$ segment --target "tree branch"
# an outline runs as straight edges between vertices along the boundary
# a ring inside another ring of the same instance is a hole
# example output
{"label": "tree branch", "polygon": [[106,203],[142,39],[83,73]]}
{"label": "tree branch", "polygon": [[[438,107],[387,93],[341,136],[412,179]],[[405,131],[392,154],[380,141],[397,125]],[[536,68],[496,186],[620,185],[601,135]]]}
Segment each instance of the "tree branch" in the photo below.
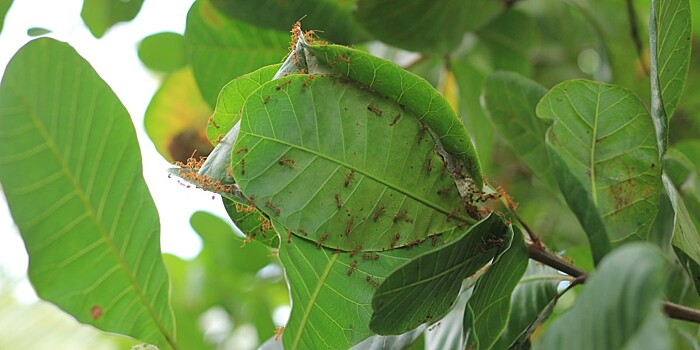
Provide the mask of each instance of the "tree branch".
{"label": "tree branch", "polygon": [[636,11],[634,7],[633,0],[626,0],[628,19],[630,27],[630,34],[637,52],[638,58],[641,66],[646,74],[649,75],[649,69],[645,62],[643,48],[638,26]]}
{"label": "tree branch", "polygon": [[[528,254],[530,258],[567,274],[575,278],[580,283],[585,283],[588,273],[565,261],[559,257],[534,244],[528,244]],[[663,310],[669,318],[687,321],[696,323],[700,323],[700,310],[673,303],[668,301],[663,301]]]}

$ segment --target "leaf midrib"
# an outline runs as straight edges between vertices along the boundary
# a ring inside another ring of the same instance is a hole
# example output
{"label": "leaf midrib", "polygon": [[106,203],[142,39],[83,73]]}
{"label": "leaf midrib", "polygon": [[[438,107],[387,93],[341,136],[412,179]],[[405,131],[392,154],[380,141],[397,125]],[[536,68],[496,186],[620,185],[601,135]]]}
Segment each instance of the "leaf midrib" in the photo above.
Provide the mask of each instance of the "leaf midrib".
{"label": "leaf midrib", "polygon": [[[356,173],[358,173],[400,193],[439,212],[448,216],[452,214],[452,212],[424,199],[415,195],[407,190],[389,183],[363,170],[334,158],[332,158],[321,153],[292,143],[247,131],[241,130],[242,135],[244,133],[254,137],[269,141],[274,142],[293,148],[306,152],[315,156],[343,166],[349,169],[355,169]],[[460,215],[452,215],[456,218],[460,219],[469,224],[472,225],[477,222],[473,218]]]}
{"label": "leaf midrib", "polygon": [[14,79],[8,79],[9,89],[24,107],[31,119],[32,123],[48,147],[60,164],[61,170],[69,180],[89,215],[95,223],[95,226],[99,229],[99,233],[126,276],[135,292],[147,310],[152,319],[168,343],[174,349],[178,349],[174,341],[169,333],[161,323],[154,310],[151,306],[136,280],[123,259],[119,254],[116,246],[109,236],[103,224],[98,218],[95,211],[86,195],[76,179],[75,175],[71,172],[70,168],[39,117],[38,112],[31,107],[31,105],[21,93],[21,89],[18,88],[19,84]]}

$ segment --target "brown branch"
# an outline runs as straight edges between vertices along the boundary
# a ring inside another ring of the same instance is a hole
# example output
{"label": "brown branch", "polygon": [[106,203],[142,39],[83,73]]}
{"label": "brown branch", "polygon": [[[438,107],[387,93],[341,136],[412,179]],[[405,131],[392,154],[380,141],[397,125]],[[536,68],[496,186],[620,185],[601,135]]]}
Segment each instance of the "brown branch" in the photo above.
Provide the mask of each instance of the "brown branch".
{"label": "brown branch", "polygon": [[[588,274],[584,271],[553,254],[548,252],[539,246],[534,244],[528,244],[528,254],[530,258],[569,275],[576,278],[574,282],[585,283]],[[669,318],[687,321],[696,323],[700,323],[700,310],[673,303],[668,301],[663,301],[663,310]]]}

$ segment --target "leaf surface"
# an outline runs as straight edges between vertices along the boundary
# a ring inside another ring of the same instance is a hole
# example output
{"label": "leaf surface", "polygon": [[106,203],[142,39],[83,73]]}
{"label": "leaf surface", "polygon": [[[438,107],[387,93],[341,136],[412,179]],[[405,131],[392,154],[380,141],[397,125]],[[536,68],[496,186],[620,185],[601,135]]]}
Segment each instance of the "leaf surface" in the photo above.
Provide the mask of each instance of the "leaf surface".
{"label": "leaf surface", "polygon": [[0,179],[14,219],[19,228],[29,254],[29,277],[39,297],[57,305],[80,321],[106,331],[123,334],[166,348],[174,346],[174,321],[169,302],[169,282],[160,252],[158,214],[142,176],[141,158],[135,132],[127,111],[111,90],[86,61],[68,45],[51,39],[43,38],[28,43],[11,59],[0,87]]}
{"label": "leaf surface", "polygon": [[138,55],[143,64],[149,69],[161,72],[169,73],[183,68],[187,63],[185,52],[184,38],[181,34],[172,32],[161,32],[147,36],[138,44]]}
{"label": "leaf surface", "polygon": [[282,32],[261,28],[239,21],[228,18],[217,11],[209,1],[198,0],[193,5],[188,14],[185,35],[186,46],[189,53],[189,59],[197,82],[204,98],[213,108],[216,104],[217,97],[223,86],[234,78],[254,70],[262,66],[280,62],[287,52],[289,36]]}
{"label": "leaf surface", "polygon": [[507,325],[511,310],[511,295],[525,272],[528,264],[528,252],[521,232],[518,230],[511,234],[512,241],[508,247],[504,244],[504,252],[496,259],[485,273],[478,280],[466,307],[463,324],[467,347],[472,346],[476,349],[490,349],[499,338]]}
{"label": "leaf surface", "polygon": [[391,101],[334,76],[294,75],[266,83],[249,97],[242,112],[241,129],[232,152],[232,173],[245,197],[255,196],[255,206],[297,234],[327,246],[349,251],[360,245],[366,250],[380,250],[403,246],[475,221],[461,211],[462,205],[457,189],[450,175],[442,171],[442,163],[434,151],[435,145],[414,116]]}
{"label": "leaf surface", "polygon": [[146,110],[144,117],[144,125],[146,132],[158,151],[166,160],[186,162],[195,149],[199,155],[211,153],[212,147],[207,141],[203,131],[206,125],[208,118],[211,114],[211,109],[202,98],[195,81],[191,69],[187,68],[168,75],[153,96]]}
{"label": "leaf surface", "polygon": [[[216,140],[226,135],[240,119],[240,114],[244,104],[250,94],[265,83],[272,79],[281,66],[281,64],[276,64],[261,68],[236,78],[224,86],[218,96],[216,107],[212,116],[207,125],[207,136],[214,146],[218,144]],[[230,159],[230,144],[229,146],[229,157]]]}
{"label": "leaf surface", "polygon": [[357,23],[351,14],[355,1],[341,0],[316,0],[294,1],[268,1],[226,0],[212,0],[213,4],[228,16],[265,28],[275,29],[287,33],[296,21],[302,20],[304,26],[315,31],[323,38],[339,44],[349,44],[368,39],[368,35],[364,31]]}
{"label": "leaf surface", "polygon": [[494,257],[505,240],[510,240],[513,233],[511,228],[505,225],[497,215],[491,215],[470,228],[462,238],[451,242],[440,248],[420,256],[403,265],[392,273],[379,288],[372,299],[373,316],[369,327],[379,334],[401,334],[423,323],[442,318],[456,301],[463,280],[475,273]]}
{"label": "leaf surface", "polygon": [[118,23],[130,21],[136,17],[140,10],[144,0],[85,0],[81,12],[81,16],[84,22],[92,34],[97,38],[101,38],[109,28]]}
{"label": "leaf surface", "polygon": [[597,271],[587,280],[583,290],[572,308],[553,322],[535,344],[537,349],[560,349],[564,346],[568,349],[664,349],[671,348],[669,326],[662,312],[662,302],[666,265],[663,255],[653,246],[643,243],[632,243],[615,250],[601,262]]}
{"label": "leaf surface", "polygon": [[447,152],[453,155],[463,162],[463,166],[467,171],[476,186],[480,189],[483,183],[480,162],[466,130],[447,100],[424,79],[403,69],[390,61],[353,49],[336,45],[308,45],[307,49],[317,58],[337,72],[387,97],[415,114],[421,122],[428,126]]}
{"label": "leaf surface", "polygon": [[547,126],[543,120],[537,117],[536,110],[537,104],[547,92],[545,88],[535,82],[515,73],[507,72],[494,72],[485,81],[482,96],[483,107],[494,126],[503,137],[510,148],[542,182],[552,189],[556,189],[557,184],[547,152],[545,141],[545,137]]}
{"label": "leaf surface", "polygon": [[358,21],[369,32],[382,41],[394,46],[413,51],[448,53],[459,45],[465,32],[479,28],[498,15],[503,9],[501,2],[490,0],[463,1],[457,0],[438,0],[432,1],[410,0],[405,1],[398,7],[391,0],[358,0],[355,14]]}
{"label": "leaf surface", "polygon": [[372,310],[371,301],[376,288],[393,270],[411,259],[434,248],[429,242],[410,248],[395,249],[383,252],[359,252],[353,255],[318,246],[312,242],[293,236],[287,241],[288,234],[275,222],[275,226],[282,238],[279,254],[289,284],[292,301],[292,311],[282,338],[285,349],[347,349],[369,337],[374,335],[368,326]]}
{"label": "leaf surface", "polygon": [[[557,85],[544,96],[537,106],[537,114],[542,118],[555,121],[548,131],[547,139],[559,186],[567,202],[588,234],[595,260],[599,261],[608,249],[606,242],[618,243],[626,239],[646,239],[657,212],[661,185],[658,151],[654,135],[654,128],[646,109],[639,99],[628,90],[610,85],[584,80],[572,80]],[[600,230],[599,220],[604,223],[606,230]]]}

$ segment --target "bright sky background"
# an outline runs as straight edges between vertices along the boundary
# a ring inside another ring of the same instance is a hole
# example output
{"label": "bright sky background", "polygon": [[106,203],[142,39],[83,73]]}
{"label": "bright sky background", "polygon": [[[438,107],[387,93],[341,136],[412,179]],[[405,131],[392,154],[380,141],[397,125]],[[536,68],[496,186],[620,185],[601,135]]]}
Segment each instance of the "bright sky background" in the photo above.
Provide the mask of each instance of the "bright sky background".
{"label": "bright sky background", "polygon": [[[143,129],[143,119],[146,108],[159,83],[160,78],[147,70],[138,59],[136,48],[139,42],[148,35],[163,31],[184,33],[186,14],[194,0],[147,0],[135,20],[111,28],[102,39],[95,39],[84,25],[80,15],[83,0],[15,0],[6,18],[3,30],[0,36],[0,74],[4,73],[5,67],[16,51],[33,38],[26,35],[27,29],[34,27],[46,28],[53,32],[47,36],[69,43],[87,60],[114,91],[130,113],[136,128],[143,158],[144,176],[160,213],[162,250],[187,259],[196,256],[201,248],[201,242],[189,223],[190,215],[197,210],[204,210],[223,217],[227,217],[220,199],[212,200],[211,194],[200,190],[186,189],[178,185],[175,179],[168,179],[166,169],[172,166],[159,155]],[[25,248],[10,214],[4,195],[0,195],[0,272],[19,282],[14,293],[20,301],[30,302],[37,299],[26,278],[26,271],[28,260]]]}

